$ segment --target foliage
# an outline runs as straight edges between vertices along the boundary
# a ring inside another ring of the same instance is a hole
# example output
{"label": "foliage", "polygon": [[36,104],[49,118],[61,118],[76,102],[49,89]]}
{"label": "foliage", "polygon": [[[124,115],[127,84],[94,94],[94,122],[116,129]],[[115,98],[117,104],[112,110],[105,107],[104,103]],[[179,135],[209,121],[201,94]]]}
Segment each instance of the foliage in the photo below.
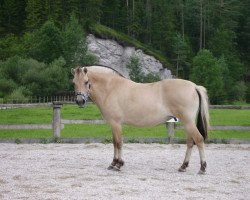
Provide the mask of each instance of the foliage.
{"label": "foliage", "polygon": [[176,68],[176,76],[179,77],[179,71],[183,73],[182,77],[187,78],[189,77],[189,70],[188,70],[191,63],[192,51],[191,47],[186,38],[183,38],[178,32],[173,38],[173,52],[175,56]]}
{"label": "foliage", "polygon": [[136,56],[132,56],[130,59],[129,63],[127,65],[128,70],[129,68],[129,73],[130,79],[136,82],[143,82],[144,73],[142,72],[141,67],[139,61],[139,60]]}
{"label": "foliage", "polygon": [[131,56],[131,57],[128,64],[127,65],[128,70],[129,68],[129,73],[130,79],[136,82],[141,83],[148,83],[158,81],[160,80],[160,77],[158,75],[154,74],[149,74],[145,75],[145,74],[142,70],[142,66],[140,64],[138,57],[134,56]]}
{"label": "foliage", "polygon": [[222,77],[223,70],[220,65],[216,58],[214,57],[210,51],[206,50],[203,50],[198,53],[196,57],[194,57],[192,65],[191,80],[195,82],[197,84],[202,85],[207,88],[209,97],[212,104],[215,104],[222,103],[224,99],[223,98],[224,89],[223,75]]}
{"label": "foliage", "polygon": [[189,79],[193,59],[200,50],[205,49],[210,50],[225,71],[222,70],[225,92],[221,94],[225,97],[223,101],[230,102],[242,98],[248,98],[241,86],[248,86],[247,92],[250,84],[250,48],[250,29],[249,0],[229,0],[225,1],[193,0],[186,1],[180,0],[111,0],[71,0],[67,1],[57,0],[1,0],[0,5],[0,60],[4,60],[17,55],[27,59],[32,58],[48,64],[62,56],[66,62],[65,69],[75,65],[91,64],[97,61],[92,55],[87,54],[83,28],[87,31],[102,37],[116,39],[120,44],[134,46],[141,49],[146,53],[155,57],[166,67],[172,70],[172,73],[182,78]]}
{"label": "foliage", "polygon": [[43,25],[39,30],[34,33],[33,41],[32,41],[30,50],[29,51],[30,56],[35,59],[42,62],[49,63],[56,59],[60,57],[62,53],[62,38],[60,30],[58,29],[52,21],[48,21],[43,24]]}
{"label": "foliage", "polygon": [[10,96],[8,95],[17,96],[24,96],[35,95],[40,96],[54,95],[66,90],[68,89],[69,83],[67,76],[67,71],[62,68],[65,64],[65,60],[62,58],[55,60],[50,64],[47,65],[39,62],[33,59],[25,59],[18,57],[12,57],[5,61],[0,63],[0,69],[2,77],[0,81],[0,85],[2,96]]}
{"label": "foliage", "polygon": [[0,60],[5,60],[9,57],[17,55],[22,55],[22,49],[23,51],[21,44],[20,46],[20,41],[18,37],[12,34],[9,34],[2,38],[0,38]]}
{"label": "foliage", "polygon": [[11,102],[15,103],[14,101],[17,100],[19,102],[25,102],[26,100],[25,93],[27,92],[25,87],[18,87],[17,89],[13,90],[14,91],[9,94],[11,95],[9,95],[5,98],[10,99],[15,100],[13,101]]}
{"label": "foliage", "polygon": [[63,42],[63,57],[65,58],[68,67],[76,66],[80,66],[84,64],[84,59],[87,51],[87,47],[85,39],[85,37],[83,29],[79,25],[78,21],[75,16],[75,15],[70,16],[70,20],[66,25],[64,31],[62,32]]}

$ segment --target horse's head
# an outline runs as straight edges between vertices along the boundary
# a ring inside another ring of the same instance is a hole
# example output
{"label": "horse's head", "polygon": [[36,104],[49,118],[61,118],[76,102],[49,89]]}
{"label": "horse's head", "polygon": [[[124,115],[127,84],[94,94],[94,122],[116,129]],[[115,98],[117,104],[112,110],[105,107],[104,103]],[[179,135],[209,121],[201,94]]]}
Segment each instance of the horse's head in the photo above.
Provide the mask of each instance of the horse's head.
{"label": "horse's head", "polygon": [[90,84],[89,79],[87,73],[87,68],[86,67],[82,68],[78,68],[74,69],[72,67],[71,72],[74,76],[73,81],[75,88],[76,98],[76,102],[80,107],[84,107],[88,99],[91,85]]}

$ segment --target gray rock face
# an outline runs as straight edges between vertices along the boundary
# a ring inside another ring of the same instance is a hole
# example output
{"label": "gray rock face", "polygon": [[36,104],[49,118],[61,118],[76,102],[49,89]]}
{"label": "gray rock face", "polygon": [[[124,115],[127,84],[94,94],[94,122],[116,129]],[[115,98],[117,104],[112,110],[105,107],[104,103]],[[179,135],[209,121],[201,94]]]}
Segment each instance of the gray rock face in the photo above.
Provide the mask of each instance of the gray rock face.
{"label": "gray rock face", "polygon": [[167,79],[172,78],[171,71],[163,67],[161,63],[152,56],[145,54],[142,50],[138,49],[137,50],[133,47],[128,46],[124,47],[119,44],[114,40],[102,39],[98,38],[91,34],[87,36],[88,51],[96,56],[99,60],[99,64],[111,67],[115,69],[126,77],[129,77],[129,71],[126,66],[129,61],[131,56],[137,56],[142,67],[142,71],[146,74],[152,73],[159,75],[163,79]]}

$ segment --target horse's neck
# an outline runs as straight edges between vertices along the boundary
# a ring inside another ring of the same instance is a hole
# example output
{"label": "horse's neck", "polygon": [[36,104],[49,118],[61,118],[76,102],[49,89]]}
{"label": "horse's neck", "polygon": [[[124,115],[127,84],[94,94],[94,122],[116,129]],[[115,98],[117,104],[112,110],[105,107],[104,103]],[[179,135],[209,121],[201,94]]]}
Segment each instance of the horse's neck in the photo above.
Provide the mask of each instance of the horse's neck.
{"label": "horse's neck", "polygon": [[90,97],[94,103],[98,104],[100,105],[106,98],[109,93],[110,89],[110,83],[114,75],[103,74],[99,73],[90,73],[89,76],[90,81],[91,85],[91,88]]}

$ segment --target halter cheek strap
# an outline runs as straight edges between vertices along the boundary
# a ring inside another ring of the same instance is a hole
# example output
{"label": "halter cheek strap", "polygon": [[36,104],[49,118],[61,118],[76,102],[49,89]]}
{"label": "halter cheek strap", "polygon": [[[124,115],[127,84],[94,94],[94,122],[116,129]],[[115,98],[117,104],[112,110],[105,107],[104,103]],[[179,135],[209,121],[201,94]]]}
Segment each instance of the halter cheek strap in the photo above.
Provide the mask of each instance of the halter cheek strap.
{"label": "halter cheek strap", "polygon": [[87,102],[89,97],[91,85],[91,83],[88,83],[87,85],[88,89],[86,93],[78,92],[77,91],[76,96],[81,95],[85,101],[86,102]]}

